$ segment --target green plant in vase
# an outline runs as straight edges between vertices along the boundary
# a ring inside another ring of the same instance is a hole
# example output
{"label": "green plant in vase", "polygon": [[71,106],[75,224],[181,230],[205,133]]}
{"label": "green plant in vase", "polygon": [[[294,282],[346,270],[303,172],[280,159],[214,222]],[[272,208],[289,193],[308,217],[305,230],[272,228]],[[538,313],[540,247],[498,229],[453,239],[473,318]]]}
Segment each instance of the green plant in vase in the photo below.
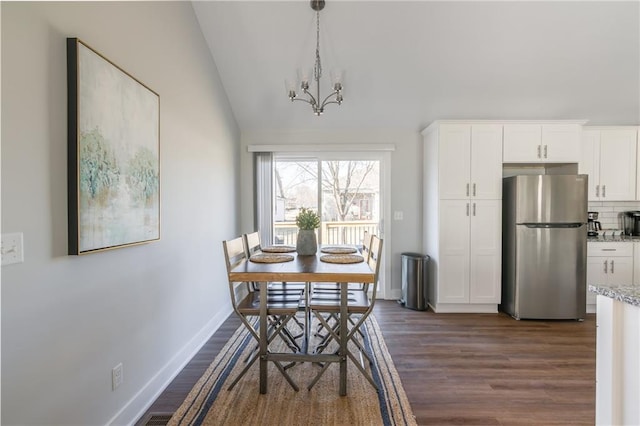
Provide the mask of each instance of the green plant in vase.
{"label": "green plant in vase", "polygon": [[297,239],[296,249],[299,255],[314,255],[317,251],[317,239],[315,231],[320,225],[320,218],[316,212],[307,208],[302,207],[296,218],[296,224],[299,229]]}

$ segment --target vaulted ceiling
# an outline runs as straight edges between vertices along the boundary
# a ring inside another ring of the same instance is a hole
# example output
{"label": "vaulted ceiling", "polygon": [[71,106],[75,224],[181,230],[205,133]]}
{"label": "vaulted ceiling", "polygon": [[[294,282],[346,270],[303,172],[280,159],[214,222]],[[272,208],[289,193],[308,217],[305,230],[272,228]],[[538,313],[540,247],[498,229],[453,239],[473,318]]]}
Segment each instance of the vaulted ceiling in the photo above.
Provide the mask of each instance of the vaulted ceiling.
{"label": "vaulted ceiling", "polygon": [[437,119],[588,119],[590,124],[640,124],[640,2],[582,1],[493,1],[351,1],[329,0],[320,15],[321,53],[325,75],[321,91],[327,93],[330,85],[329,69],[344,69],[344,104],[330,105],[321,117],[314,116],[308,104],[288,101],[284,80],[295,77],[297,68],[312,68],[315,49],[315,14],[307,0],[294,1],[194,1],[193,6],[225,87],[235,116],[242,130],[261,130],[420,129]]}

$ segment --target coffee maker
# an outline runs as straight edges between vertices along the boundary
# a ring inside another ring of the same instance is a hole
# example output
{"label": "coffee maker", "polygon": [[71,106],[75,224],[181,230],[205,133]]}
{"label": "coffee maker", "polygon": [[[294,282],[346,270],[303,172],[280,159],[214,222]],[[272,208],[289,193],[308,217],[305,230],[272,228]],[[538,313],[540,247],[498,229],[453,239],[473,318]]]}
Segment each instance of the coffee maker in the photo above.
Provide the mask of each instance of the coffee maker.
{"label": "coffee maker", "polygon": [[590,236],[598,236],[598,231],[602,230],[601,223],[602,222],[597,221],[599,212],[588,212],[588,217],[587,228],[588,232],[587,235]]}
{"label": "coffee maker", "polygon": [[634,236],[640,236],[640,211],[625,211],[624,214],[624,229],[625,235]]}

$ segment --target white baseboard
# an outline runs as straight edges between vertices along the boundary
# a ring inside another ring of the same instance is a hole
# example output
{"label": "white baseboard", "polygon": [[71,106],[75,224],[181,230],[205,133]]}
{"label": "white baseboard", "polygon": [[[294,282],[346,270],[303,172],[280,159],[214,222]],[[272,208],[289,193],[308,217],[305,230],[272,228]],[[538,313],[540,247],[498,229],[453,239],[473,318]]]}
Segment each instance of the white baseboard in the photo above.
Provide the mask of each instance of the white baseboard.
{"label": "white baseboard", "polygon": [[132,425],[141,417],[164,390],[185,366],[197,353],[232,312],[231,307],[218,313],[182,348],[173,357],[170,361],[137,392],[134,396],[107,424],[110,425]]}
{"label": "white baseboard", "polygon": [[432,304],[428,304],[435,313],[498,313],[498,304],[448,304],[450,303]]}

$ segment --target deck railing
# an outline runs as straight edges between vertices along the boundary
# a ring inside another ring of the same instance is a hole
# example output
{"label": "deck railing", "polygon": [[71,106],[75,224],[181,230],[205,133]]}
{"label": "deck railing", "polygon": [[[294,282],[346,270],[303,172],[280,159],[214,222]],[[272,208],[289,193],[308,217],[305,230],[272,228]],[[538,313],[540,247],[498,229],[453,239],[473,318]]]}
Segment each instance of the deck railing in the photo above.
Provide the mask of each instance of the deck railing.
{"label": "deck railing", "polygon": [[[321,230],[322,240],[318,242],[321,244],[342,244],[361,245],[366,231],[370,235],[379,234],[378,229],[378,221],[337,221],[333,222],[321,222]],[[297,237],[298,229],[294,221],[290,222],[278,222],[274,223],[274,238],[276,243],[282,244],[295,245]]]}

